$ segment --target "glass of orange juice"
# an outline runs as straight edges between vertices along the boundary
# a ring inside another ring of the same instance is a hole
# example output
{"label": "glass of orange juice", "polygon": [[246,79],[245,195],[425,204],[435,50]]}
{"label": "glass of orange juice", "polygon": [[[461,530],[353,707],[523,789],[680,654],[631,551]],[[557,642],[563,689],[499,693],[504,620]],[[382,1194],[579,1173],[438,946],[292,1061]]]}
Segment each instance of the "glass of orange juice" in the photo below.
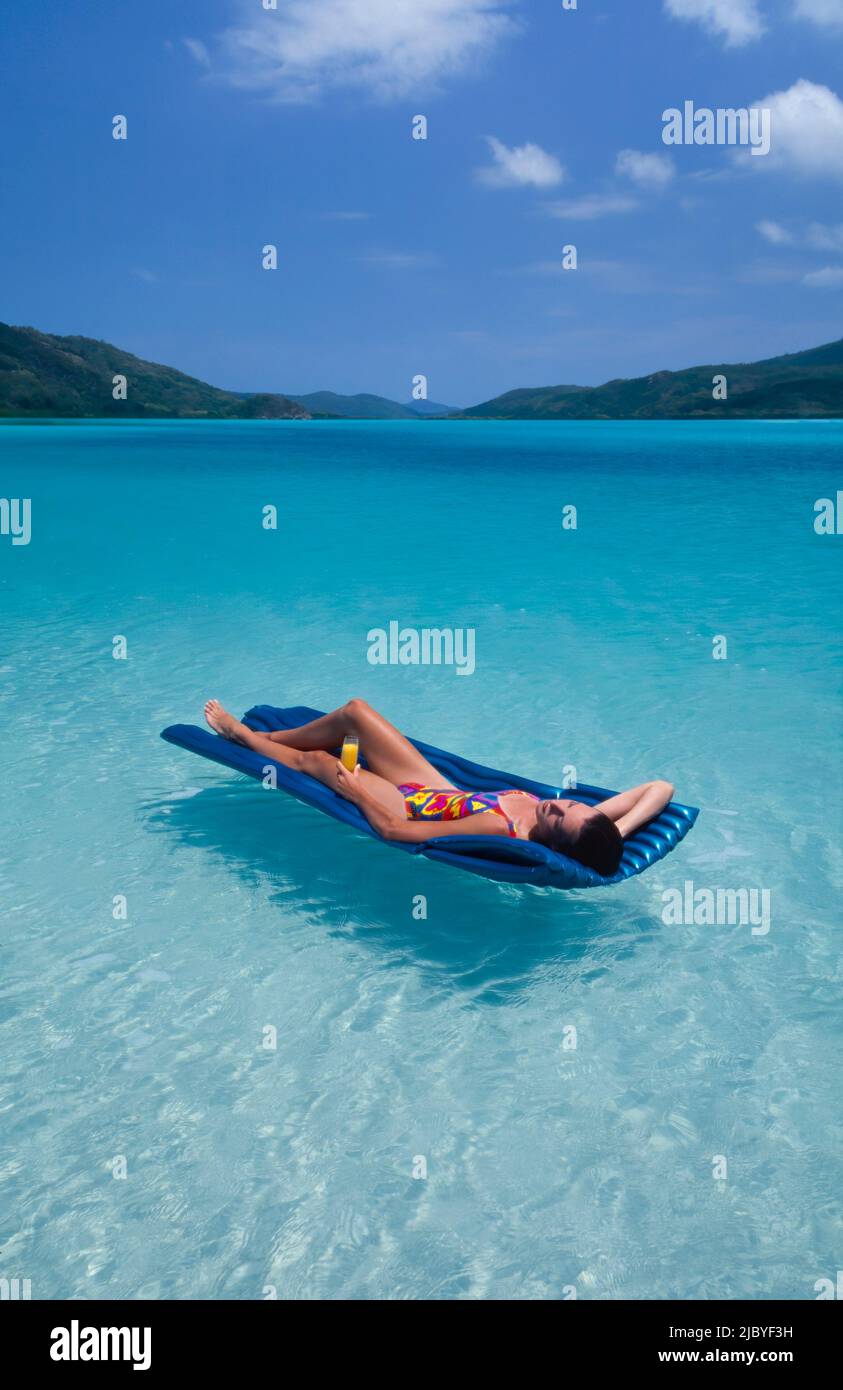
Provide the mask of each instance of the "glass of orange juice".
{"label": "glass of orange juice", "polygon": [[345,736],[342,746],[341,755],[341,761],[343,765],[349,772],[353,772],[358,763],[359,753],[359,739],[357,734],[350,734]]}

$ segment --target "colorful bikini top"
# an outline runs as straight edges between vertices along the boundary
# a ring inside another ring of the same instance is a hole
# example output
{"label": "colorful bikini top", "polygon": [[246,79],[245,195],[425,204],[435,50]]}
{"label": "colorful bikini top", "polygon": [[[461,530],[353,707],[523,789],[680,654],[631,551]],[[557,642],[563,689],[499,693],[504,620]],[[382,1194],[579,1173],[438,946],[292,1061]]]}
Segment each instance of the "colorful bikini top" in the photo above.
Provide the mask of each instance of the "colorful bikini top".
{"label": "colorful bikini top", "polygon": [[[434,788],[415,783],[401,784],[399,789],[404,796],[408,819],[454,821],[476,814],[492,811],[498,814],[506,821],[509,835],[513,838],[519,837],[511,819],[500,804],[500,798],[518,789],[507,789],[487,793]],[[540,799],[529,793],[519,792],[535,801]]]}

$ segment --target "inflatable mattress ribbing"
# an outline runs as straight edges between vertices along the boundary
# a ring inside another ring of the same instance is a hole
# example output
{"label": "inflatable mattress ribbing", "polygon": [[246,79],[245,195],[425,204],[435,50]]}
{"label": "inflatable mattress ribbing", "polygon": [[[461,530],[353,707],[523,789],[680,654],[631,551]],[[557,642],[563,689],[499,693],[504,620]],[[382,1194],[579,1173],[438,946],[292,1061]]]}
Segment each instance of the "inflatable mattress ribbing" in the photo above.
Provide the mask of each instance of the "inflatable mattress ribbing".
{"label": "inflatable mattress ribbing", "polygon": [[[313,778],[283,766],[264,755],[224,739],[205,728],[177,723],[162,731],[161,738],[261,781],[268,763],[273,762],[278,788],[392,847],[447,864],[496,881],[566,889],[608,886],[639,874],[666,855],[685,837],[699,815],[698,809],[671,802],[661,814],[626,841],[619,871],[609,878],[537,843],[496,836],[443,835],[430,841],[409,843],[383,840],[369,824],[358,807]],[[417,740],[409,740],[450,781],[460,788],[483,791],[511,787],[528,791],[543,799],[563,797],[593,805],[615,793],[601,788],[581,785],[573,792],[486,767]],[[257,732],[292,729],[319,717],[323,712],[305,707],[276,708],[264,704],[249,710],[242,721]]]}

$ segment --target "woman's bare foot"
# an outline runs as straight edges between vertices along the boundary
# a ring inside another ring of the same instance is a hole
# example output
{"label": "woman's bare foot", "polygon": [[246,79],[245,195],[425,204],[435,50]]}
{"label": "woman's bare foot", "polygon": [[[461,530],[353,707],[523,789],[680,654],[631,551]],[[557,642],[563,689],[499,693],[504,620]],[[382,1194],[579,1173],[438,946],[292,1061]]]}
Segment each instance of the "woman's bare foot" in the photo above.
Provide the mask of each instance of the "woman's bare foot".
{"label": "woman's bare foot", "polygon": [[237,732],[239,721],[226,711],[216,699],[210,699],[205,703],[204,712],[206,721],[212,730],[222,736],[232,741],[238,741]]}

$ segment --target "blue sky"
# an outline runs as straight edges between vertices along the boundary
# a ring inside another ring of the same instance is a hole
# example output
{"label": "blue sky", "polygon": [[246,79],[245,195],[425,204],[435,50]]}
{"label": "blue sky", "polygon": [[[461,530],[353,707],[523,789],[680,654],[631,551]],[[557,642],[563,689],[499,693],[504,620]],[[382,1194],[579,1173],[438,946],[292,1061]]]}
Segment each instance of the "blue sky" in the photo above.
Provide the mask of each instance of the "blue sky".
{"label": "blue sky", "polygon": [[[2,320],[55,332],[91,335],[233,389],[372,391],[406,401],[414,375],[426,374],[432,399],[465,406],[518,386],[594,382],[709,361],[755,359],[839,338],[843,328],[843,0],[578,0],[576,11],[555,0],[279,0],[274,13],[257,0],[41,1],[6,10],[2,132]],[[765,104],[773,111],[773,149],[765,160],[722,147],[668,149],[662,142],[662,112],[688,101],[711,108]],[[278,245],[279,270],[261,270],[261,247]],[[428,119],[428,140],[411,139],[411,120],[420,113]],[[562,247],[577,246],[578,269],[561,271]],[[116,113],[129,119],[126,142],[111,138]]]}

